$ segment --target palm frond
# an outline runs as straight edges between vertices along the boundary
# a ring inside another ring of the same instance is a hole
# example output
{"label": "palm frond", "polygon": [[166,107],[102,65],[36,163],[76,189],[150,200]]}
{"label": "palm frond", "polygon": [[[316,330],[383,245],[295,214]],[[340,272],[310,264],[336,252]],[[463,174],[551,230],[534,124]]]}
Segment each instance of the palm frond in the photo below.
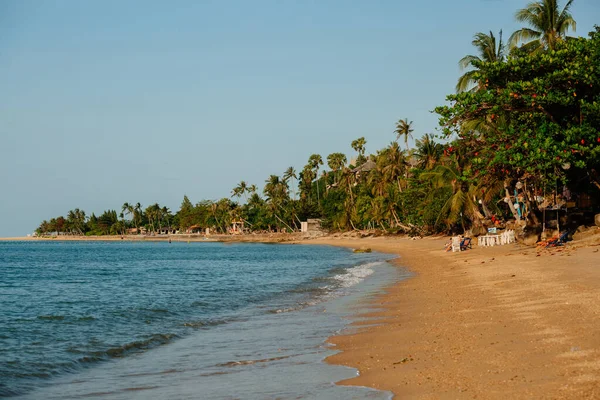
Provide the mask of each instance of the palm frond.
{"label": "palm frond", "polygon": [[471,66],[473,61],[481,61],[481,59],[477,56],[472,55],[468,55],[464,57],[459,61],[459,66],[461,69],[465,69],[470,67]]}
{"label": "palm frond", "polygon": [[528,28],[523,28],[516,31],[510,36],[509,41],[509,47],[511,48],[518,47],[518,44],[528,42],[532,40],[539,39],[542,35],[542,33],[532,29]]}

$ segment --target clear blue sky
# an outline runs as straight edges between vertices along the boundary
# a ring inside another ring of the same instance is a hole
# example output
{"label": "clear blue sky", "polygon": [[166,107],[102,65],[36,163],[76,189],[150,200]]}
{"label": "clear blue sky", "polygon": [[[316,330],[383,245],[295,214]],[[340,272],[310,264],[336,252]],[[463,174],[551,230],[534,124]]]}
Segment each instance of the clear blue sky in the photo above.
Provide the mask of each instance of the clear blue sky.
{"label": "clear blue sky", "polygon": [[[367,140],[367,151],[374,152],[392,141],[395,121],[407,117],[414,122],[416,138],[437,128],[437,117],[429,112],[453,91],[459,72],[457,60],[473,51],[470,43],[475,32],[504,29],[506,39],[517,27],[512,15],[529,0],[335,1],[331,0],[279,1],[148,1],[78,1],[0,0],[0,236],[24,235],[33,231],[41,220],[64,214],[76,206],[89,213],[111,208],[119,209],[123,202],[159,203],[177,211],[185,193],[193,202],[230,196],[231,190],[241,179],[261,187],[269,174],[280,174],[291,165],[300,170],[312,153],[344,152],[352,157],[351,141],[363,135]],[[572,10],[578,25],[577,34],[585,36],[600,19],[599,0],[576,0]]]}

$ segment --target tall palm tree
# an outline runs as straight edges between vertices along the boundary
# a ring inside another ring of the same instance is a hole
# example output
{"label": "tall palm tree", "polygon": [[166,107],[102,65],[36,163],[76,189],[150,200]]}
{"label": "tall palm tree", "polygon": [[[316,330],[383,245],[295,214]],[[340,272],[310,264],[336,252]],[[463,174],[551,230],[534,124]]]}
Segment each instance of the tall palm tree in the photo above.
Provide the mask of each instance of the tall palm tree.
{"label": "tall palm tree", "polygon": [[397,134],[397,139],[400,139],[400,137],[404,136],[404,141],[408,152],[408,141],[409,137],[412,138],[411,134],[414,130],[412,128],[413,121],[409,122],[407,118],[403,120],[402,119],[397,122],[396,124],[396,128],[394,132]]}
{"label": "tall palm tree", "polygon": [[295,191],[296,193],[294,182],[293,180],[298,178],[297,177],[296,171],[293,166],[289,166],[286,170],[283,175],[283,179],[286,183],[290,180],[292,180],[292,191],[294,199],[295,201]]}
{"label": "tall palm tree", "polygon": [[166,221],[166,224],[169,229],[170,229],[169,217],[171,216],[171,212],[167,206],[164,206],[161,210],[162,219],[163,217]]}
{"label": "tall palm tree", "polygon": [[248,187],[246,182],[244,181],[240,181],[240,182],[232,191],[232,197],[235,197],[233,196],[240,198],[243,194],[247,203],[247,197]]}
{"label": "tall palm tree", "polygon": [[561,11],[557,0],[539,0],[530,3],[524,8],[517,11],[515,17],[517,21],[527,23],[530,27],[517,30],[511,36],[509,40],[509,44],[511,48],[515,47],[520,43],[524,43],[524,47],[532,52],[536,52],[545,49],[554,49],[557,42],[563,40],[569,30],[576,31],[576,23],[569,11],[574,0],[569,0]]}
{"label": "tall palm tree", "polygon": [[358,154],[355,167],[362,165],[366,160],[365,155],[364,157],[365,151],[366,141],[364,137],[361,137],[351,142],[351,146]]}
{"label": "tall palm tree", "polygon": [[[459,65],[462,70],[469,68],[474,61],[495,62],[504,60],[506,56],[504,44],[502,40],[502,30],[500,30],[498,40],[491,31],[487,34],[480,32],[475,34],[472,44],[478,51],[479,55],[468,55],[464,57],[459,61]],[[456,92],[463,92],[469,90],[477,90],[476,82],[473,75],[478,71],[474,69],[464,73],[459,79],[456,88]]]}
{"label": "tall palm tree", "polygon": [[317,184],[317,200],[318,204],[320,202],[319,197],[319,180],[318,176],[319,166],[324,164],[323,163],[322,158],[319,154],[312,154],[309,158],[308,163],[313,170],[314,170],[314,174]]}
{"label": "tall palm tree", "polygon": [[122,207],[122,211],[124,215],[130,215],[132,220],[137,230],[138,226],[136,216],[136,206],[127,202],[125,202]]}
{"label": "tall palm tree", "polygon": [[248,187],[246,182],[242,180],[238,185],[238,187],[240,191],[244,196],[247,203],[247,197]]}
{"label": "tall palm tree", "polygon": [[139,228],[139,223],[141,223],[143,212],[141,203],[138,202],[133,208],[133,219],[137,230],[138,226]]}

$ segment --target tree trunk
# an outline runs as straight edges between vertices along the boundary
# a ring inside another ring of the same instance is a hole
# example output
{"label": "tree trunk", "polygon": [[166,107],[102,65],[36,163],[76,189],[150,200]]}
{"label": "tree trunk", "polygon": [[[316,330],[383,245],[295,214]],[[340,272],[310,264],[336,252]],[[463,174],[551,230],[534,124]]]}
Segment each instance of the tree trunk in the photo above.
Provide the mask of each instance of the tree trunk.
{"label": "tree trunk", "polygon": [[510,193],[508,188],[509,187],[505,186],[505,201],[508,200],[507,203],[513,215],[517,221],[520,221],[521,219],[517,211],[514,206],[513,202],[511,199]]}
{"label": "tree trunk", "polygon": [[292,233],[295,230],[292,228],[287,224],[276,214],[273,215],[282,223],[287,227],[289,228]]}
{"label": "tree trunk", "polygon": [[485,217],[487,218],[491,218],[492,216],[492,214],[486,205],[484,201],[482,201],[482,208],[484,212]]}

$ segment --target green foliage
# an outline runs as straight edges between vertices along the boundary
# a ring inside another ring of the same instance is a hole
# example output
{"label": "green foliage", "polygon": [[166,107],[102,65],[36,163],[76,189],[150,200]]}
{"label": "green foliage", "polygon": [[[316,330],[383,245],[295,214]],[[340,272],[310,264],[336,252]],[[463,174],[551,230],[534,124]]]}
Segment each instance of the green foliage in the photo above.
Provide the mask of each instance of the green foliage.
{"label": "green foliage", "polygon": [[[488,174],[515,179],[530,179],[541,184],[559,179],[565,180],[565,169],[570,166],[583,170],[597,164],[600,154],[600,89],[600,36],[596,33],[589,39],[580,38],[556,43],[556,49],[546,52],[529,54],[503,62],[475,62],[478,68],[477,79],[485,89],[475,92],[461,93],[446,97],[452,105],[435,108],[440,117],[440,124],[448,138],[456,134],[460,138],[459,146],[471,155],[480,175]],[[483,122],[479,130],[464,129],[472,121]]]}

